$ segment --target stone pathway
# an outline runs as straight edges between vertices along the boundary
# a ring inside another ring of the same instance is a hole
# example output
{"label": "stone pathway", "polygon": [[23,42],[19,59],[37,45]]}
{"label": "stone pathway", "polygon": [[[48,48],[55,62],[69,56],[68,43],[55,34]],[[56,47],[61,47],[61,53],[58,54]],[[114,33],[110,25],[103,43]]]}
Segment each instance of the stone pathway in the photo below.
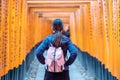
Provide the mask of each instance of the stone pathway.
{"label": "stone pathway", "polygon": [[[79,61],[78,60],[77,58],[76,60],[70,67],[70,80],[96,80],[94,78],[88,75],[88,74],[82,66],[81,66]],[[26,75],[26,76],[25,80],[43,80],[44,76],[44,65],[40,64],[36,58],[35,58],[31,64],[29,69]]]}
{"label": "stone pathway", "polygon": [[38,60],[36,58],[35,56],[35,58],[30,65],[30,66],[27,73],[26,72],[26,76],[24,80],[35,80],[36,76],[38,72],[39,64]]}

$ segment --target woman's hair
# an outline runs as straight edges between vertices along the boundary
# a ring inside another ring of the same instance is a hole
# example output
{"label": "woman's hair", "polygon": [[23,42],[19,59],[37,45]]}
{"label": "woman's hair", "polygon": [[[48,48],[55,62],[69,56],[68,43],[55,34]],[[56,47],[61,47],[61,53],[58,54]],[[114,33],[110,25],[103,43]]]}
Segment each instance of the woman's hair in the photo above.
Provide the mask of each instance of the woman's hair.
{"label": "woman's hair", "polygon": [[61,32],[63,29],[63,23],[61,19],[55,19],[53,22],[52,27],[55,33],[55,37],[52,43],[54,47],[58,48],[59,47],[61,46],[62,32]]}

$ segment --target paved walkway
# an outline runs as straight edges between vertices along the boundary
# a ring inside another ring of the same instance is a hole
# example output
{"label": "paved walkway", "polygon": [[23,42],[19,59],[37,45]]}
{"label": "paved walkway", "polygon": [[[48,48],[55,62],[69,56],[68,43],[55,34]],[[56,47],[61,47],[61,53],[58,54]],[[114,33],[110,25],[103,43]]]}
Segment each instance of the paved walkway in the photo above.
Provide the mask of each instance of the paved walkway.
{"label": "paved walkway", "polygon": [[[70,66],[70,79],[73,80],[85,80],[78,69],[77,68],[76,64],[75,66],[76,60],[75,63]],[[44,66],[40,64],[39,63],[39,67],[36,78],[35,80],[43,80],[44,72]]]}
{"label": "paved walkway", "polygon": [[[44,76],[44,65],[40,64],[36,58],[34,58],[36,59],[32,61],[34,62],[32,62],[30,67],[27,73],[25,80],[43,80]],[[70,67],[70,80],[94,80],[93,78],[89,78],[91,77],[87,75],[87,73],[82,66],[81,66],[79,61],[78,60],[77,58],[76,60]]]}

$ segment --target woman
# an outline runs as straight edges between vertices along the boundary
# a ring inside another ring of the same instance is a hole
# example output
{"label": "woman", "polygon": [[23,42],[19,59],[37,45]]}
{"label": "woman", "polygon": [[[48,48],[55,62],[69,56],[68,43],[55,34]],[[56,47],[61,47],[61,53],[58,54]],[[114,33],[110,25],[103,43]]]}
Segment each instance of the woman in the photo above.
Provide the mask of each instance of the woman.
{"label": "woman", "polygon": [[56,72],[50,72],[47,70],[45,70],[45,73],[44,80],[70,80],[69,75],[69,65],[71,65],[75,60],[77,56],[77,49],[73,44],[70,39],[62,34],[63,28],[63,26],[64,28],[63,23],[61,19],[55,19],[53,22],[52,26],[53,32],[54,33],[45,38],[35,51],[35,53],[38,59],[41,64],[45,64],[45,57],[43,55],[44,51],[48,49],[50,46],[52,42],[52,45],[57,48],[58,47],[62,47],[62,48],[64,55],[64,59],[67,55],[67,49],[70,53],[70,56],[67,60],[64,65],[64,69],[63,72],[59,72],[55,73]]}

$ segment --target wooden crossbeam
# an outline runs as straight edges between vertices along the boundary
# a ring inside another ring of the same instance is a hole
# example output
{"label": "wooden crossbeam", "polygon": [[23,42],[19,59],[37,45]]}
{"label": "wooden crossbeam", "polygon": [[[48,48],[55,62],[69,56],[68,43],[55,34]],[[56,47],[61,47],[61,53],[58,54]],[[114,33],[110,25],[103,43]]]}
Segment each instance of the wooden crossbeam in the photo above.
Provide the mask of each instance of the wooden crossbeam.
{"label": "wooden crossbeam", "polygon": [[90,4],[90,2],[95,1],[97,0],[91,0],[93,1],[88,0],[84,1],[41,1],[35,0],[37,1],[33,0],[35,1],[27,1],[28,7],[77,7],[82,4]]}
{"label": "wooden crossbeam", "polygon": [[58,13],[54,12],[49,12],[51,13],[42,13],[44,14],[41,16],[46,17],[52,18],[57,17],[65,18],[69,18],[71,13],[69,12],[56,12]]}
{"label": "wooden crossbeam", "polygon": [[38,11],[45,12],[72,12],[78,10],[78,8],[29,8],[35,12],[40,12]]}
{"label": "wooden crossbeam", "polygon": [[95,0],[87,0],[81,1],[75,0],[77,1],[73,0],[75,1],[71,0],[73,1],[43,1],[34,0],[30,1],[27,1],[28,4],[47,4],[45,3],[51,4],[49,3],[54,4],[79,4],[77,3],[81,4],[88,3],[92,1],[97,1]]}
{"label": "wooden crossbeam", "polygon": [[[29,1],[74,1],[72,0],[26,0]],[[80,2],[85,1],[96,1],[94,0],[73,0],[76,1],[82,1]]]}
{"label": "wooden crossbeam", "polygon": [[79,7],[80,4],[70,4],[72,5],[68,4],[63,4],[65,5],[61,4],[29,4],[28,7],[31,8],[35,8],[33,7],[38,8],[36,7],[41,8],[50,7],[48,8],[52,7],[50,8],[55,7],[57,7],[55,8],[60,7]]}

